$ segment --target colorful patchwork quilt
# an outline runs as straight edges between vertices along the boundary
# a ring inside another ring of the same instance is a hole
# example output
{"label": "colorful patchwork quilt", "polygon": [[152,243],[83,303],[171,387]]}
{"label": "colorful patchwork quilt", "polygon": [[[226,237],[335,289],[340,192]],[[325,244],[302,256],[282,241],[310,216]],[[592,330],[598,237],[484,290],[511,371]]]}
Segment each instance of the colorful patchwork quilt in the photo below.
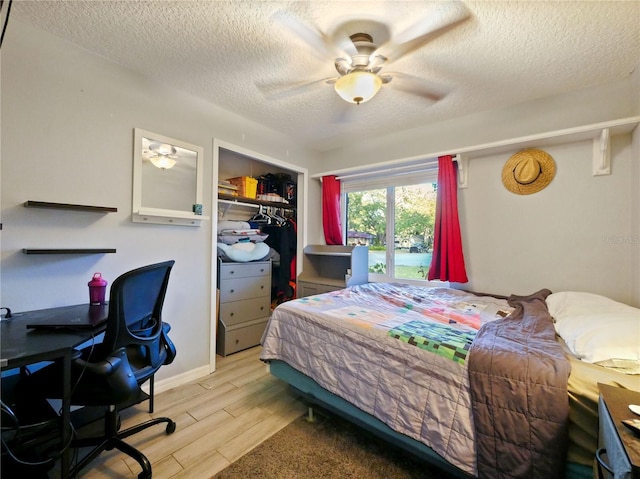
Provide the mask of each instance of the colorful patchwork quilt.
{"label": "colorful patchwork quilt", "polygon": [[392,337],[452,360],[464,364],[472,342],[475,336],[475,331],[463,331],[452,328],[446,325],[434,324],[422,321],[411,321],[388,331],[391,337]]}
{"label": "colorful patchwork quilt", "polygon": [[474,476],[477,471],[469,383],[466,360],[471,343],[482,325],[507,316],[514,310],[505,300],[444,288],[433,288],[391,283],[371,283],[329,293],[303,298],[281,304],[275,309],[262,339],[262,360],[280,359],[315,380],[319,385],[379,419],[396,431],[423,442],[460,469]]}

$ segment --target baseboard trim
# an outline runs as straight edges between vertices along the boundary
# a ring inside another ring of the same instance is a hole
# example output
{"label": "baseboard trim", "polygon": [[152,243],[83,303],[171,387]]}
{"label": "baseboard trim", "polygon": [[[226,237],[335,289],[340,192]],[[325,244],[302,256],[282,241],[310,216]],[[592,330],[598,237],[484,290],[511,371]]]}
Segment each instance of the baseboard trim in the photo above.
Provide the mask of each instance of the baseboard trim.
{"label": "baseboard trim", "polygon": [[[155,394],[161,393],[170,389],[182,386],[187,383],[205,376],[209,375],[209,366],[205,365],[200,367],[172,377],[161,380],[155,380]],[[149,394],[149,382],[146,382],[142,387],[143,391]]]}

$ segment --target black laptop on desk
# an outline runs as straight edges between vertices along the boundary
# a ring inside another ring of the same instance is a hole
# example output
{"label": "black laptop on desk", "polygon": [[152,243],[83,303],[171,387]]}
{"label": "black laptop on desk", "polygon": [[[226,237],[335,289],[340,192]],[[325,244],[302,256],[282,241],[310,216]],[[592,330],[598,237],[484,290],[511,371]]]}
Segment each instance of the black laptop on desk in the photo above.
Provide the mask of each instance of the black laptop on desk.
{"label": "black laptop on desk", "polygon": [[[109,308],[107,304],[101,305],[96,305],[83,304],[71,306],[54,308],[23,313],[22,319],[26,321],[26,327],[29,329],[42,329],[53,330],[57,329],[70,330],[88,330],[97,329],[106,322]],[[16,320],[22,313],[16,313]]]}

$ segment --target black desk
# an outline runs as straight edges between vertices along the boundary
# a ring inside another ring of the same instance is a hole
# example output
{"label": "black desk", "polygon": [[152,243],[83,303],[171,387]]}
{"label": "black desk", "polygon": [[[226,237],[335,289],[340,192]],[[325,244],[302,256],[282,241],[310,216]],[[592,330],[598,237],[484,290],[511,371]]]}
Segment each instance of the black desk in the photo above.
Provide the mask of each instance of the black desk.
{"label": "black desk", "polygon": [[[63,375],[62,379],[64,395],[62,403],[61,421],[63,444],[67,444],[71,434],[70,421],[71,362],[73,348],[87,341],[104,330],[104,325],[100,328],[89,330],[68,330],[64,329],[50,330],[27,330],[26,325],[31,321],[48,317],[57,317],[68,312],[72,317],[85,314],[89,308],[88,304],[78,305],[19,313],[15,313],[13,318],[0,321],[0,365],[3,370],[17,368],[44,361],[63,360]],[[69,478],[70,460],[70,450],[66,449],[61,459],[61,472],[63,478]],[[108,314],[108,305],[102,306],[91,306],[91,308],[101,308],[105,318]]]}

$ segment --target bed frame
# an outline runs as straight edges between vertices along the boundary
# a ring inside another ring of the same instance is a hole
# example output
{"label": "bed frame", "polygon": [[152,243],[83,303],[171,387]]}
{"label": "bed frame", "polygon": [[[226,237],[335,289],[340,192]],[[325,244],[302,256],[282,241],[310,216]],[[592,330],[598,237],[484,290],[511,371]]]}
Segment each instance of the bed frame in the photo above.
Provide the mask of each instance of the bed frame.
{"label": "bed frame", "polygon": [[[320,406],[334,413],[375,434],[379,437],[397,446],[420,459],[439,468],[449,476],[458,479],[472,479],[472,476],[452,465],[426,445],[393,430],[373,416],[364,412],[347,401],[331,393],[322,387],[312,379],[293,368],[283,361],[272,360],[268,363],[271,374],[289,384],[295,389],[309,402]],[[564,479],[593,479],[593,469],[577,463],[566,463]]]}

